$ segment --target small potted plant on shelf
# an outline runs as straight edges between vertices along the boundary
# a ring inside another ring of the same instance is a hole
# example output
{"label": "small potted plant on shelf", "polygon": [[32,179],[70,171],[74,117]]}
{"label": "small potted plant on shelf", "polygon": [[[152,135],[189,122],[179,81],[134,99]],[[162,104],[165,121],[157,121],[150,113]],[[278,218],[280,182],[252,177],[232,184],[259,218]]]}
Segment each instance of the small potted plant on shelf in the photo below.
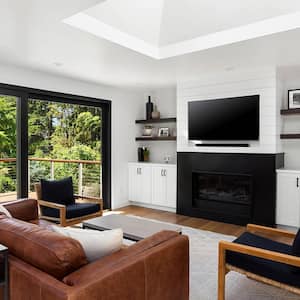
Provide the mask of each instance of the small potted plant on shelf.
{"label": "small potted plant on shelf", "polygon": [[149,162],[150,156],[150,152],[148,148],[146,147],[144,147],[143,150],[143,154],[144,162]]}

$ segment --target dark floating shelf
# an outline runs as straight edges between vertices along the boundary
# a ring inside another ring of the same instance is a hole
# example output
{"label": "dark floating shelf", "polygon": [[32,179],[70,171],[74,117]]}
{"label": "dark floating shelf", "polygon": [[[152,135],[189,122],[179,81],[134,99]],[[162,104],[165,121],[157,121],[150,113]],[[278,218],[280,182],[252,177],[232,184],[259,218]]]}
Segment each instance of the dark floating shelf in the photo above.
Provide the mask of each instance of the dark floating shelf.
{"label": "dark floating shelf", "polygon": [[136,120],[135,123],[138,124],[145,124],[162,123],[167,123],[176,122],[176,117],[171,117],[173,118],[164,118],[158,119],[142,120]]}
{"label": "dark floating shelf", "polygon": [[282,109],[281,111],[281,115],[289,115],[300,114],[300,108],[296,108],[298,109]]}
{"label": "dark floating shelf", "polygon": [[280,137],[282,139],[300,139],[300,134],[281,134]]}
{"label": "dark floating shelf", "polygon": [[136,137],[136,141],[176,141],[176,136],[169,136],[167,137]]}

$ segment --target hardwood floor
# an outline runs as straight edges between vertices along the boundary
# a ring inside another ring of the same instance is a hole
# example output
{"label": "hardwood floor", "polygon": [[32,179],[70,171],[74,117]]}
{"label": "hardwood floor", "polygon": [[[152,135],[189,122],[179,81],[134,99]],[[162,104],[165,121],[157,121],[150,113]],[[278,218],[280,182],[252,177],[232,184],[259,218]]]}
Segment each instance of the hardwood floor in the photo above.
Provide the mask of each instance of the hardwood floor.
{"label": "hardwood floor", "polygon": [[223,223],[204,219],[185,216],[174,213],[158,210],[136,206],[127,206],[119,209],[113,211],[113,212],[133,215],[157,220],[176,224],[215,232],[228,235],[238,236],[245,231],[245,227],[236,225]]}

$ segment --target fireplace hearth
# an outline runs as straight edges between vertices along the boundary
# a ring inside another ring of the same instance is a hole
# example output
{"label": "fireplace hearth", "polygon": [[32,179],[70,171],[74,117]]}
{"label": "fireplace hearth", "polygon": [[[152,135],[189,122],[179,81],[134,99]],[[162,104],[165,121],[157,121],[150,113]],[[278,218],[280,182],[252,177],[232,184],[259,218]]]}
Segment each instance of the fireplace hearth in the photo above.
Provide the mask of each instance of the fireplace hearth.
{"label": "fireplace hearth", "polygon": [[190,216],[210,219],[225,222],[243,225],[252,222],[258,224],[273,226],[275,222],[276,182],[276,169],[283,166],[283,154],[244,154],[222,153],[186,153],[178,152],[178,188],[177,213]]}

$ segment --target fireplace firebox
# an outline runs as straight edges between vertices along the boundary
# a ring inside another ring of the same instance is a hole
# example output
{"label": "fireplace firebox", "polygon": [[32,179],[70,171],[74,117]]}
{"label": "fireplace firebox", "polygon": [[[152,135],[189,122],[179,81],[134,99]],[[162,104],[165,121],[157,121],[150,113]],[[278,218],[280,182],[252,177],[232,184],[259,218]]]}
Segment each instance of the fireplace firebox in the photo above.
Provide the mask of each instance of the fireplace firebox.
{"label": "fireplace firebox", "polygon": [[231,214],[237,214],[237,218],[242,215],[249,220],[251,219],[252,205],[252,175],[246,175],[226,173],[214,173],[192,172],[192,204],[193,208],[200,209],[204,211],[216,213],[217,212],[223,213],[226,211]]}
{"label": "fireplace firebox", "polygon": [[284,157],[283,153],[273,154],[247,154],[225,153],[207,153],[199,152],[195,153],[183,152],[177,152],[178,165],[177,163],[178,170],[177,213],[188,216],[205,218],[223,222],[244,225],[248,223],[253,223],[271,226],[275,226],[276,186],[276,169],[284,166]]}

